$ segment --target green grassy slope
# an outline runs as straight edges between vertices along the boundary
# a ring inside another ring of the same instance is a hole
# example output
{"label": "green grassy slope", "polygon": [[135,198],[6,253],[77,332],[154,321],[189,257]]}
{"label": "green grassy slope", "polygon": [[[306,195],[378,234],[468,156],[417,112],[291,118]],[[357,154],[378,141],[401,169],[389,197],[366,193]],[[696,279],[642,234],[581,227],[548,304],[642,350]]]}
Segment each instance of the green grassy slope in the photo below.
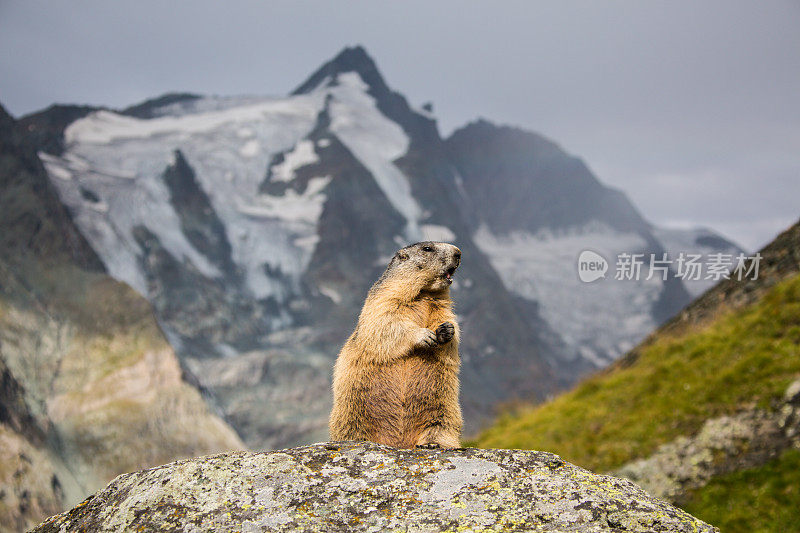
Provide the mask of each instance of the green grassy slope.
{"label": "green grassy slope", "polygon": [[756,405],[767,407],[782,395],[789,383],[800,375],[800,278],[796,275],[769,289],[760,301],[741,310],[727,312],[706,326],[693,326],[681,334],[661,336],[640,349],[636,362],[630,366],[588,379],[572,391],[546,404],[506,415],[478,438],[476,444],[483,447],[526,448],[552,451],[579,465],[601,471],[613,469],[633,459],[647,456],[660,445],[682,435],[698,431],[706,419]]}

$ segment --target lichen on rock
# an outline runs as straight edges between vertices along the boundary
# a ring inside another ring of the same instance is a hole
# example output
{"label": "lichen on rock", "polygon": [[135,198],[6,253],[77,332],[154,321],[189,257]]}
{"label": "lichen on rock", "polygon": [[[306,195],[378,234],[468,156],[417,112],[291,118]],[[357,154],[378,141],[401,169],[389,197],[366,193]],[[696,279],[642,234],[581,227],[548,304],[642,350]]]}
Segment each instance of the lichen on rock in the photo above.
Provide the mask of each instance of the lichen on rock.
{"label": "lichen on rock", "polygon": [[672,505],[652,497],[631,482],[614,477],[594,474],[549,453],[532,451],[468,449],[448,450],[400,450],[367,442],[335,442],[262,453],[235,452],[198,458],[119,476],[106,487],[71,510],[44,521],[33,532],[106,531],[334,531],[474,531],[647,532],[661,531],[712,532],[717,530]]}

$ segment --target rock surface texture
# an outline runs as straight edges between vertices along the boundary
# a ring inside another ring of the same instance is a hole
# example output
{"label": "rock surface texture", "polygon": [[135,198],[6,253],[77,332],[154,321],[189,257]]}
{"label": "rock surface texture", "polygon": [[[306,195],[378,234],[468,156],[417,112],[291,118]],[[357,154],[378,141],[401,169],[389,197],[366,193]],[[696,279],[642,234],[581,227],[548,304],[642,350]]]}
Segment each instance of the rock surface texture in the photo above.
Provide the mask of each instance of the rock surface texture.
{"label": "rock surface texture", "polygon": [[37,527],[34,532],[97,531],[419,531],[433,531],[686,532],[719,531],[665,502],[654,498],[629,481],[591,473],[547,452],[511,450],[400,450],[365,442],[322,443],[268,453],[235,452],[176,462],[148,470],[122,475],[72,510],[52,517]]}

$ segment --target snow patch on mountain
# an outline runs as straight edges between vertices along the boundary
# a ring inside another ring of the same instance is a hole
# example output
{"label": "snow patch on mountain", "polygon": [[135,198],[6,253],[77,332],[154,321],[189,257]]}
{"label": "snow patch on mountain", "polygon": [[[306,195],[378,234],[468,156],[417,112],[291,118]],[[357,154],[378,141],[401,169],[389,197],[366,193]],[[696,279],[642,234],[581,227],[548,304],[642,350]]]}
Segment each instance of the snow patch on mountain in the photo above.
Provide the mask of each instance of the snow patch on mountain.
{"label": "snow patch on mountain", "polygon": [[[44,156],[65,204],[76,214],[76,220],[114,277],[126,281],[146,295],[146,285],[137,264],[141,251],[131,232],[138,224],[147,227],[176,259],[192,263],[204,276],[217,277],[221,275],[183,235],[179,218],[171,204],[161,177],[175,150],[181,150],[225,229],[233,260],[243,272],[250,292],[258,299],[274,296],[281,302],[288,292],[300,290],[299,282],[318,240],[316,225],[323,208],[330,176],[314,176],[301,193],[289,188],[280,197],[258,192],[270,162],[279,153],[284,158],[270,170],[273,181],[292,182],[298,168],[320,161],[313,142],[307,139],[323,109],[327,109],[331,131],[369,171],[392,205],[408,220],[402,240],[411,241],[432,238],[451,241],[454,236],[446,227],[421,226],[423,211],[411,192],[409,180],[393,162],[405,154],[410,142],[402,128],[381,113],[366,84],[356,72],[338,73],[334,82],[322,83],[311,93],[284,98],[203,98],[162,106],[151,111],[155,118],[142,119],[102,109],[72,123],[64,131],[66,150],[61,157]],[[96,193],[101,201],[93,202],[80,193],[82,188]]]}
{"label": "snow patch on mountain", "polygon": [[193,114],[184,114],[177,116],[164,116],[152,119],[139,119],[104,110],[98,111],[69,125],[64,132],[65,141],[67,145],[74,143],[89,144],[109,144],[116,140],[127,139],[141,139],[164,135],[177,134],[188,135],[205,133],[220,129],[227,124],[269,120],[284,117],[295,117],[299,114],[305,114],[308,120],[314,120],[319,110],[319,101],[311,96],[299,96],[288,99],[265,98],[260,101],[229,108]]}
{"label": "snow patch on mountain", "polygon": [[420,240],[422,236],[419,226],[419,222],[422,216],[422,209],[412,194],[409,180],[397,167],[393,162],[407,152],[410,140],[401,127],[380,112],[373,97],[368,94],[369,87],[355,71],[338,74],[335,84],[323,83],[312,94],[322,92],[332,97],[329,106],[331,117],[330,129],[370,172],[379,186],[393,206],[407,221],[406,236],[409,241]]}
{"label": "snow patch on mountain", "polygon": [[341,295],[338,291],[331,287],[323,285],[322,284],[319,288],[320,293],[327,297],[331,300],[337,305],[341,303],[342,299]]}
{"label": "snow patch on mountain", "polygon": [[317,177],[310,179],[304,193],[298,193],[291,189],[287,190],[283,196],[277,197],[262,195],[254,197],[250,203],[241,204],[238,208],[240,213],[253,217],[259,217],[303,224],[310,226],[315,226],[321,214],[326,197],[323,191],[332,178],[328,177]]}
{"label": "snow patch on mountain", "polygon": [[[72,166],[69,159],[39,154],[50,176],[71,172],[75,179],[67,181],[54,181],[62,201],[69,207],[74,219],[94,249],[100,256],[111,275],[128,283],[143,294],[147,294],[147,287],[143,276],[137,267],[138,245],[133,236],[133,228],[144,221],[165,247],[178,259],[190,261],[204,275],[211,278],[220,276],[219,270],[190,244],[181,230],[180,221],[168,202],[169,194],[163,182],[154,180],[146,183],[141,187],[131,187],[129,182],[120,182],[108,179],[108,174],[82,169],[82,165]],[[90,201],[81,192],[81,187],[88,187],[101,201]]]}
{"label": "snow patch on mountain", "polygon": [[[658,299],[663,283],[657,276],[648,281],[621,281],[613,279],[617,254],[622,252],[633,253],[646,249],[647,242],[638,234],[619,232],[601,223],[593,222],[581,228],[562,232],[542,231],[532,234],[521,230],[507,235],[494,235],[486,225],[481,225],[472,238],[487,256],[509,290],[526,299],[540,303],[541,316],[563,337],[565,342],[598,367],[603,366],[635,345],[645,333],[656,326],[652,314],[652,304]],[[581,252],[588,249],[598,253],[609,262],[609,270],[605,278],[591,283],[582,283],[577,274],[577,259]]]}
{"label": "snow patch on mountain", "polygon": [[291,182],[295,176],[295,170],[303,166],[312,164],[318,162],[319,158],[314,149],[314,143],[309,140],[302,140],[296,144],[293,150],[284,154],[284,161],[271,167],[273,181],[286,182]]}
{"label": "snow patch on mountain", "polygon": [[[249,288],[256,298],[277,297],[281,300],[288,290],[298,289],[300,276],[306,267],[316,242],[316,226],[325,198],[323,190],[329,179],[323,176],[312,179],[302,195],[291,191],[279,199],[257,194],[272,155],[293,149],[311,131],[324,104],[324,94],[278,99],[246,99],[240,102],[229,98],[217,106],[208,99],[200,99],[193,108],[209,110],[191,114],[182,107],[180,115],[146,119],[133,118],[106,111],[99,111],[71,124],[65,132],[66,150],[63,157],[41,156],[53,177],[70,172],[72,180],[54,179],[63,201],[75,215],[76,221],[113,276],[130,284],[147,295],[145,282],[136,262],[141,250],[132,235],[134,226],[143,225],[156,235],[167,250],[180,261],[189,261],[204,275],[211,278],[222,275],[186,240],[162,179],[163,171],[173,160],[174,150],[180,150],[195,172],[198,183],[208,196],[214,210],[223,222],[234,262],[243,270]],[[102,213],[80,193],[82,187],[93,191],[109,208]],[[281,272],[283,279],[277,280],[266,271]],[[308,159],[301,142],[298,155]],[[285,287],[287,278],[293,286]]]}
{"label": "snow patch on mountain", "polygon": [[65,181],[73,180],[73,173],[65,167],[58,164],[58,159],[50,156],[44,153],[40,153],[39,155],[46,167],[50,176]]}
{"label": "snow patch on mountain", "polygon": [[239,152],[241,156],[248,158],[254,157],[258,155],[261,149],[260,144],[257,140],[251,139],[244,144],[240,149]]}

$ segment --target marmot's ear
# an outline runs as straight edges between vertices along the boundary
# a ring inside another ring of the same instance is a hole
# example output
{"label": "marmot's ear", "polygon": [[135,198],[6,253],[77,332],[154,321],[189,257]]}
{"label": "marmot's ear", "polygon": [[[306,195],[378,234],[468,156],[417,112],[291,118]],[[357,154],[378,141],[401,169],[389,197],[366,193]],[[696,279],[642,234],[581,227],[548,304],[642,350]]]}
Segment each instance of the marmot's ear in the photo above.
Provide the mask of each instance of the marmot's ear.
{"label": "marmot's ear", "polygon": [[409,257],[408,253],[406,252],[404,252],[400,251],[402,252],[398,252],[397,256],[400,261],[404,261],[408,259]]}

